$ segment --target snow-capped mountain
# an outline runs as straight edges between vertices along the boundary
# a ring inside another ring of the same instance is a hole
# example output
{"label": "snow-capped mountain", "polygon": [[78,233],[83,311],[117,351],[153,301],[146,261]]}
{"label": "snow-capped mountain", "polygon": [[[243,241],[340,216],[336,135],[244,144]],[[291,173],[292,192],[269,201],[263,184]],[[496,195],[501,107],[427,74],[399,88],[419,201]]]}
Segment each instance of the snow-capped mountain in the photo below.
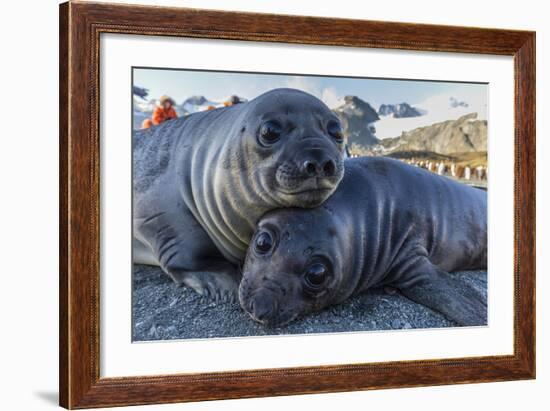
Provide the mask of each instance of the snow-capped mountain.
{"label": "snow-capped mountain", "polygon": [[205,97],[201,95],[196,95],[188,98],[179,105],[177,107],[178,114],[182,114],[184,115],[206,110],[210,107],[217,107],[223,105],[223,103],[211,101]]}
{"label": "snow-capped mountain", "polygon": [[346,96],[343,100],[343,104],[333,109],[340,119],[349,145],[356,144],[366,147],[380,143],[375,134],[375,129],[372,124],[380,119],[375,109],[370,104],[355,96]]}
{"label": "snow-capped mountain", "polygon": [[134,111],[140,111],[138,112],[148,113],[153,111],[157,103],[157,100],[153,99],[149,100],[145,100],[141,98],[134,96],[133,97],[133,103]]}
{"label": "snow-capped mountain", "polygon": [[444,95],[437,95],[431,97],[420,103],[414,104],[414,108],[419,111],[422,115],[414,117],[395,117],[391,115],[384,116],[380,116],[380,120],[375,123],[376,131],[376,137],[380,139],[398,137],[404,132],[413,130],[417,128],[422,127],[449,120],[455,120],[471,113],[476,113],[479,119],[486,119],[486,114],[487,108],[484,101],[467,101],[464,97]]}
{"label": "snow-capped mountain", "polygon": [[348,141],[348,146],[353,153],[398,156],[438,156],[461,155],[465,153],[482,153],[487,151],[487,132],[486,109],[484,101],[471,105],[466,100],[448,96],[433,96],[421,104],[412,105],[405,103],[394,105],[382,104],[377,113],[369,103],[355,96],[345,96],[343,104],[333,110],[340,116]]}
{"label": "snow-capped mountain", "polygon": [[134,85],[132,88],[132,90],[133,94],[144,99],[146,98],[149,92],[149,90],[145,88]]}
{"label": "snow-capped mountain", "polygon": [[423,113],[419,110],[405,102],[398,104],[383,104],[379,107],[378,114],[382,116],[391,116],[395,118],[416,117],[421,116]]}

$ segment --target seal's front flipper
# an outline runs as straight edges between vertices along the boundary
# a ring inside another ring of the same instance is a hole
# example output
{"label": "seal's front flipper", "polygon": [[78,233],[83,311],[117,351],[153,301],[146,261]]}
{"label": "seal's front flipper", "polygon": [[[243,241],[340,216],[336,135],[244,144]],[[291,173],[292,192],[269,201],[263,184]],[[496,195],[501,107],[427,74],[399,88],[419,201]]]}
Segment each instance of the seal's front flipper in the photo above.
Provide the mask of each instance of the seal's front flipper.
{"label": "seal's front flipper", "polygon": [[171,270],[170,274],[176,282],[192,289],[204,297],[223,302],[238,302],[238,292],[241,276],[238,270],[228,262],[221,262],[212,264],[198,271],[176,270]]}
{"label": "seal's front flipper", "polygon": [[217,301],[237,301],[240,271],[222,256],[211,239],[189,211],[181,204],[177,211],[159,211],[135,220],[135,233],[138,238],[135,242],[134,256],[138,262],[143,263],[158,264],[176,283],[185,285],[193,289],[203,296],[211,298]]}
{"label": "seal's front flipper", "polygon": [[406,273],[407,278],[399,288],[403,295],[415,302],[419,303],[439,312],[449,319],[463,326],[478,326],[487,324],[487,304],[485,299],[478,291],[468,284],[460,281],[431,264],[426,258],[421,264],[416,265],[410,272]]}

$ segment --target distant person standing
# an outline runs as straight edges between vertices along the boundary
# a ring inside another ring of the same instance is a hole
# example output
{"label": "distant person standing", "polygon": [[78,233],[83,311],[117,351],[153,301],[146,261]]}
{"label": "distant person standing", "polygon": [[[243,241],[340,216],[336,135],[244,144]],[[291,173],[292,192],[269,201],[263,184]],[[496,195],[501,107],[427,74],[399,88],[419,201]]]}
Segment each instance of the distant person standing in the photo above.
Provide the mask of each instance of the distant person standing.
{"label": "distant person standing", "polygon": [[159,104],[157,106],[154,110],[151,119],[145,119],[142,124],[142,129],[149,128],[154,125],[158,125],[165,121],[177,118],[177,114],[174,108],[175,104],[174,100],[167,95],[163,95],[159,100]]}
{"label": "distant person standing", "polygon": [[226,106],[226,107],[242,103],[243,102],[241,98],[236,95],[231,95],[228,99],[228,100],[224,102],[224,106]]}

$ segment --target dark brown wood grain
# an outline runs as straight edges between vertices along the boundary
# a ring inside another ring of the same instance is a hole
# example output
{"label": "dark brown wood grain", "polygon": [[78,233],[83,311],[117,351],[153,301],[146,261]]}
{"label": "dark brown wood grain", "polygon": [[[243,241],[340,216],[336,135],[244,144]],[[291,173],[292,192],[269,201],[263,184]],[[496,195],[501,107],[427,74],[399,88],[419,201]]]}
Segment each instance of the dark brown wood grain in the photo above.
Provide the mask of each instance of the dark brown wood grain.
{"label": "dark brown wood grain", "polygon": [[[190,9],[84,3],[73,2],[60,5],[60,381],[60,405],[69,408],[81,408],[297,394],[527,379],[535,377],[535,38],[534,32],[290,16],[210,11]],[[100,378],[99,367],[99,148],[99,53],[101,33],[113,33],[277,42],[429,51],[495,54],[513,56],[515,61],[515,242],[514,355],[504,356],[293,368],[146,377]]]}
{"label": "dark brown wood grain", "polygon": [[60,7],[59,28],[60,32],[59,43],[59,57],[60,61],[59,74],[59,143],[60,147],[59,160],[59,176],[60,180],[59,203],[59,302],[60,306],[59,317],[59,334],[60,344],[59,367],[59,383],[60,389],[59,396],[60,404],[69,404],[68,393],[69,380],[68,345],[69,336],[68,321],[69,294],[68,281],[68,201],[68,163],[69,159],[67,151],[68,147],[68,134],[69,130],[68,117],[69,104],[68,93],[68,66],[67,62],[68,56],[68,4],[64,3]]}

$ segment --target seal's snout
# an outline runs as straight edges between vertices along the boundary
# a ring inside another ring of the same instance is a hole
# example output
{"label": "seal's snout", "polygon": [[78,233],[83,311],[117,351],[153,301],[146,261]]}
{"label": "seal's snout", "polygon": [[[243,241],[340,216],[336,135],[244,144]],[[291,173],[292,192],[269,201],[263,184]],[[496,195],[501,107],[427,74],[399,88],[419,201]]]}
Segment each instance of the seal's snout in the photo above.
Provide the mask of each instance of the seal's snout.
{"label": "seal's snout", "polygon": [[306,159],[303,163],[301,167],[302,172],[309,177],[331,177],[335,175],[336,171],[336,165],[334,159],[325,159],[322,161],[318,161],[314,159]]}
{"label": "seal's snout", "polygon": [[266,293],[262,293],[253,297],[250,302],[250,309],[249,313],[255,320],[261,323],[269,324],[276,314],[278,310],[277,301],[271,296]]}
{"label": "seal's snout", "polygon": [[336,175],[341,159],[337,156],[340,154],[328,148],[319,146],[310,149],[300,150],[296,160],[299,169],[301,173],[305,178],[320,177],[333,177]]}
{"label": "seal's snout", "polygon": [[255,321],[267,327],[279,327],[292,321],[303,312],[302,300],[298,291],[297,284],[292,284],[292,280],[295,276],[279,273],[276,274],[278,279],[270,278],[260,278],[249,272],[245,273],[239,288],[239,298],[240,304],[244,311]]}

